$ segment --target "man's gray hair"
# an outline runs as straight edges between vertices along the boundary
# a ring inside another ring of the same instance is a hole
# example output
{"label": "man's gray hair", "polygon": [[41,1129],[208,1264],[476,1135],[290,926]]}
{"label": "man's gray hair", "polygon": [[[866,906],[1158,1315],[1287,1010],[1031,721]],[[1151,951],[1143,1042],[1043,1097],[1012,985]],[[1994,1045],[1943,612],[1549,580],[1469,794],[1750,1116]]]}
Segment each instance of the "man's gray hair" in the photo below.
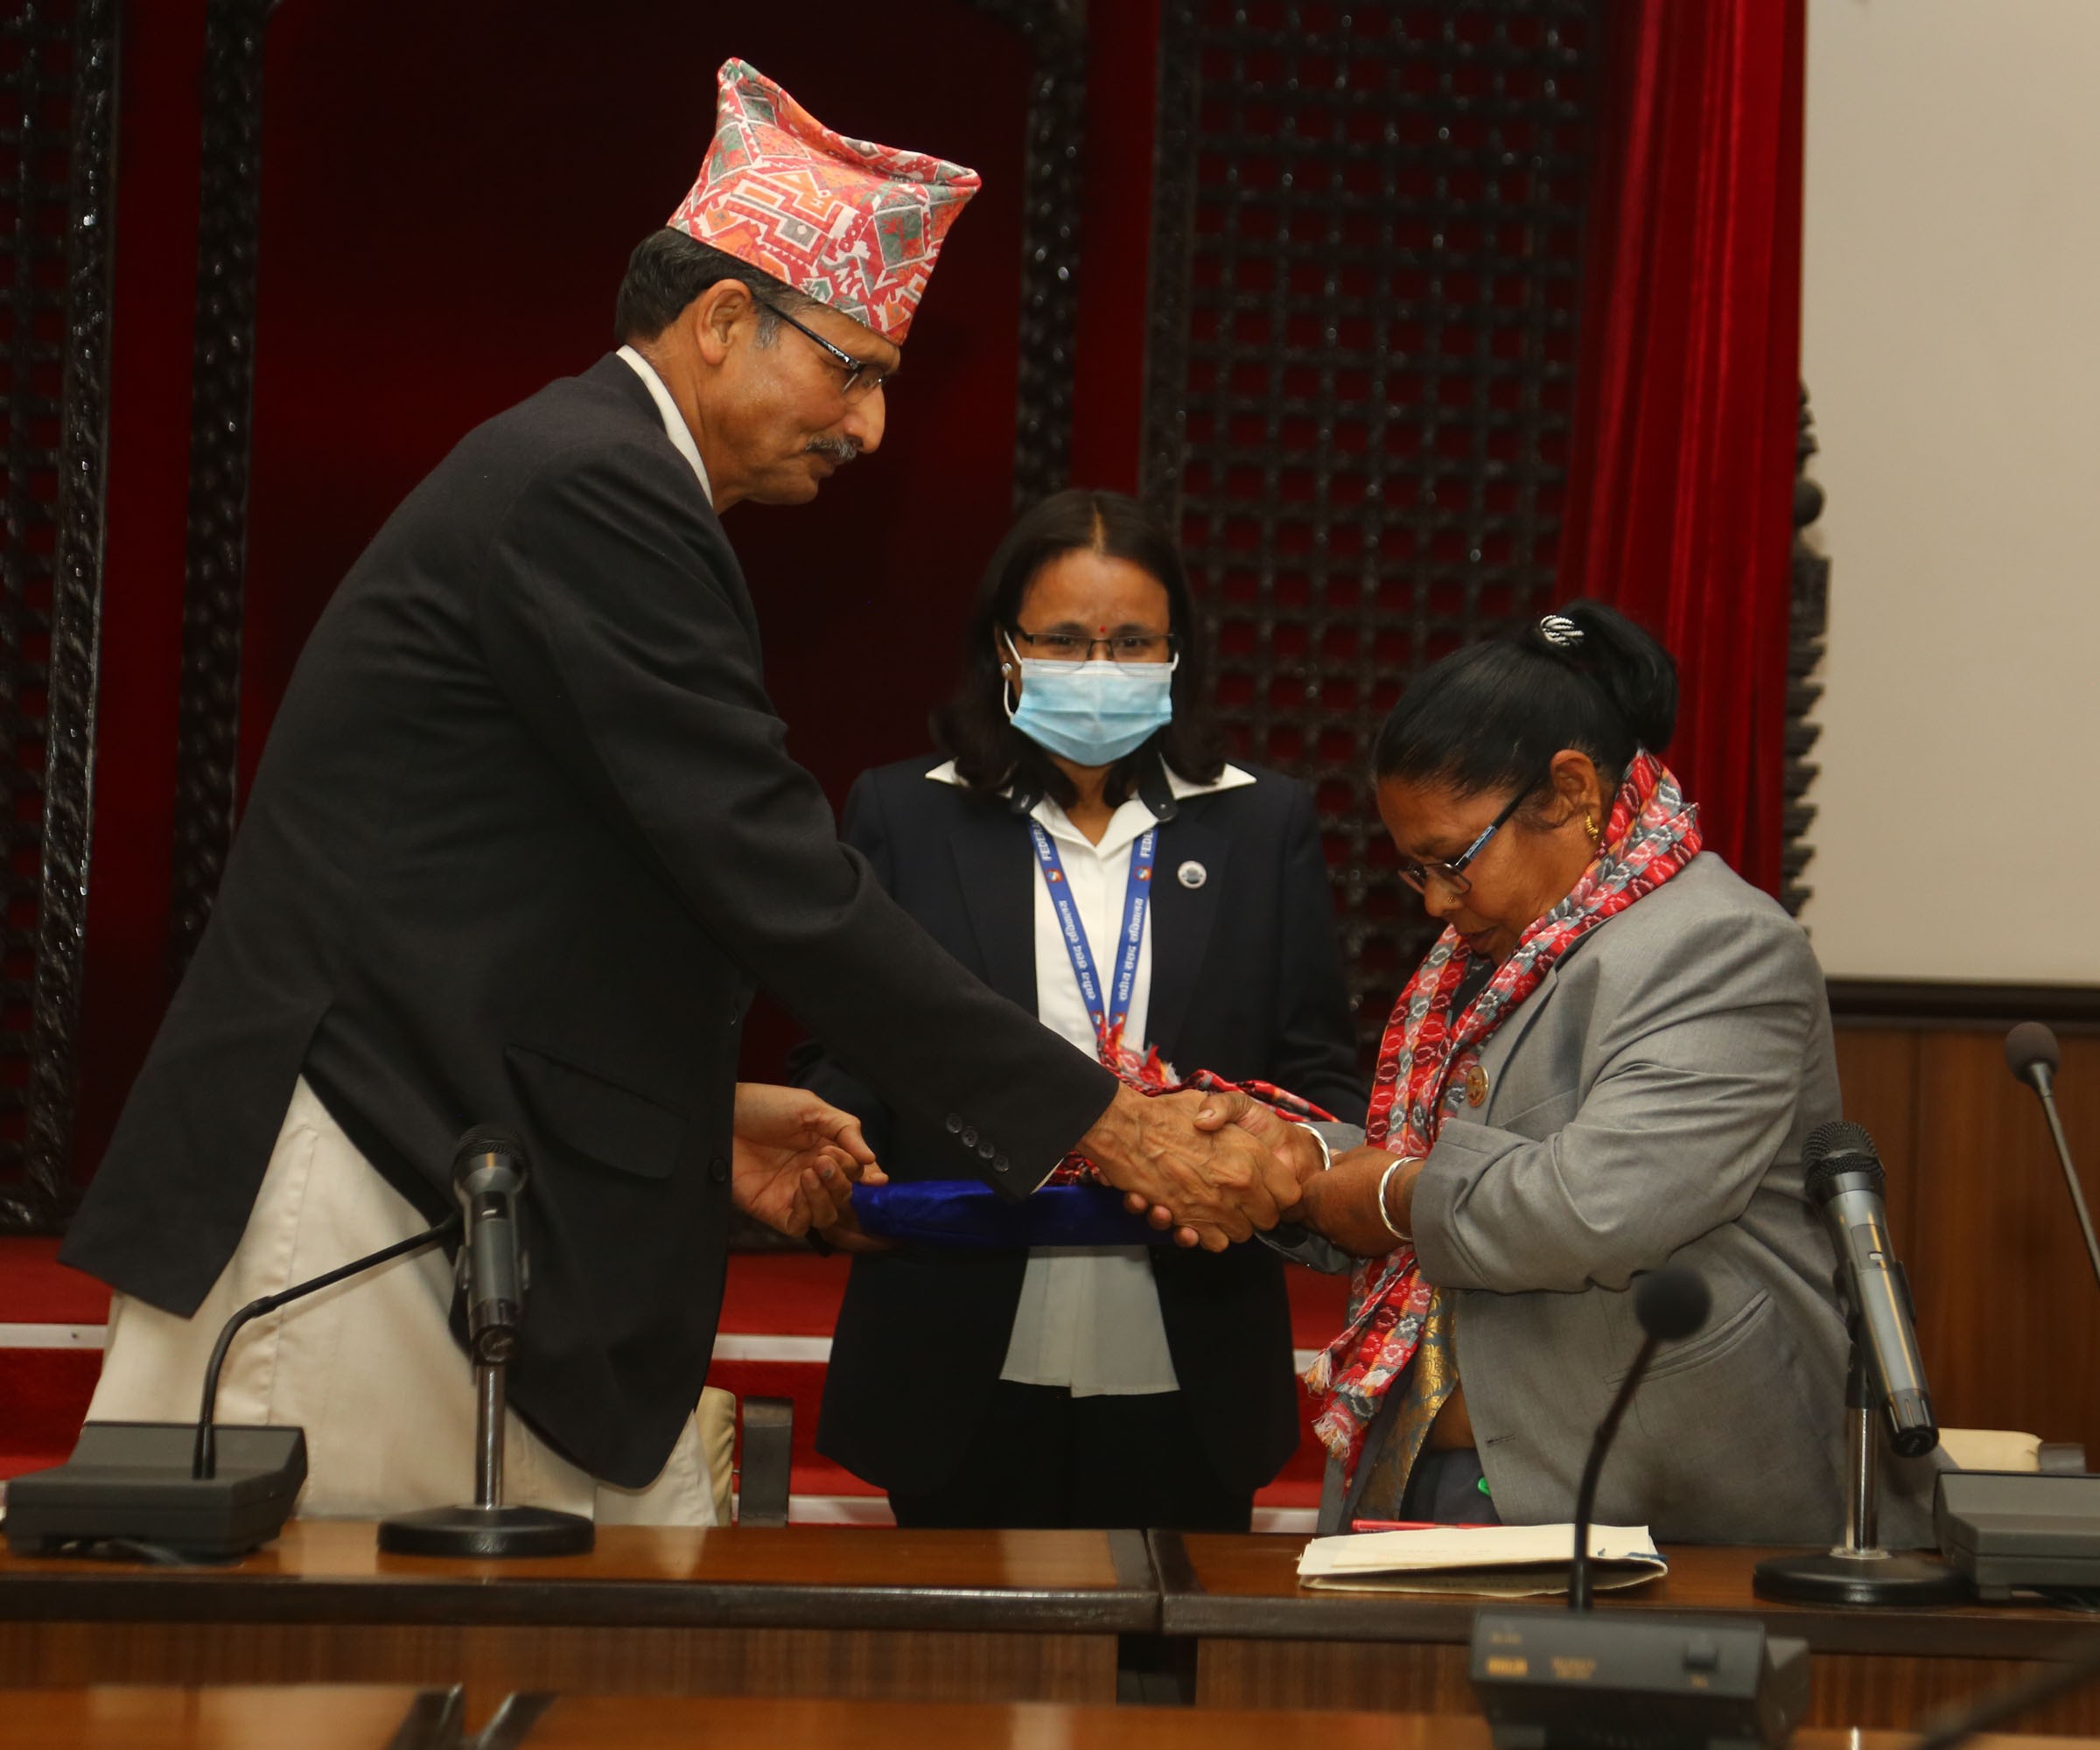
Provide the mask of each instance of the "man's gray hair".
{"label": "man's gray hair", "polygon": [[760,305],[758,340],[760,346],[771,345],[779,332],[778,314],[796,316],[816,302],[767,273],[668,226],[650,233],[634,250],[615,304],[615,342],[621,345],[652,340],[663,332],[695,298],[724,279],[744,282]]}

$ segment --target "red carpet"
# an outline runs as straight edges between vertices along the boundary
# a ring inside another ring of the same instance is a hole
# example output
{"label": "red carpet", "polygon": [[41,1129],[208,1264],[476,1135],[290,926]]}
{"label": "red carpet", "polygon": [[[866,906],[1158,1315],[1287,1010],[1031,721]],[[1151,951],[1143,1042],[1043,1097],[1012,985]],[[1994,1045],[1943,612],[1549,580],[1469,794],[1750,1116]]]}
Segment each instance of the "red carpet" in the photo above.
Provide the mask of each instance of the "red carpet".
{"label": "red carpet", "polygon": [[[886,1505],[877,1490],[816,1454],[814,1445],[829,1340],[843,1294],[850,1261],[804,1254],[738,1255],[731,1262],[710,1383],[740,1395],[784,1396],[795,1404],[794,1485],[797,1518],[886,1519]],[[60,1461],[69,1452],[99,1370],[99,1329],[107,1319],[108,1292],[101,1284],[55,1263],[56,1241],[0,1239],[0,1479]],[[1347,1281],[1293,1270],[1290,1274],[1295,1345],[1302,1351],[1317,1348],[1340,1328]],[[1257,1508],[1308,1509],[1317,1503],[1323,1458],[1309,1432],[1281,1477],[1257,1498]]]}
{"label": "red carpet", "polygon": [[56,1263],[57,1238],[0,1238],[0,1325],[24,1323],[102,1324],[107,1315],[109,1292],[101,1282]]}

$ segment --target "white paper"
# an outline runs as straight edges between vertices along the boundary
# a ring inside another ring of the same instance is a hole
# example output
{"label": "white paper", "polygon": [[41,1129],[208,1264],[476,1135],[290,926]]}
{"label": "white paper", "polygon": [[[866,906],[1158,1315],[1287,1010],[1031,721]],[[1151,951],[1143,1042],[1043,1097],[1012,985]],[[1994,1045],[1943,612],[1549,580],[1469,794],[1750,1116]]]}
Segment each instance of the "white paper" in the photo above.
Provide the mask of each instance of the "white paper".
{"label": "white paper", "polygon": [[[1352,1534],[1312,1539],[1301,1556],[1298,1577],[1306,1586],[1336,1589],[1469,1593],[1501,1597],[1534,1596],[1566,1591],[1575,1528],[1565,1524],[1466,1527]],[[1593,1583],[1600,1591],[1635,1585],[1668,1571],[1646,1527],[1591,1526],[1588,1543]]]}

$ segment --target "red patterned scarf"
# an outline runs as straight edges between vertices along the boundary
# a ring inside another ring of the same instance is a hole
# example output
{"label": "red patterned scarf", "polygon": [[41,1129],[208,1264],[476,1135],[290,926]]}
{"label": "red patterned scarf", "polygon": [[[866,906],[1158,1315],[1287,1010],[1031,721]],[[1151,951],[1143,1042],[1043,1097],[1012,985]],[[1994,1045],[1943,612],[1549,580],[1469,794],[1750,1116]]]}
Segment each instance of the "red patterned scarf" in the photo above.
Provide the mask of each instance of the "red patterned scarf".
{"label": "red patterned scarf", "polygon": [[[1366,1144],[1404,1156],[1428,1157],[1446,1113],[1464,1099],[1466,1075],[1492,1032],[1539,986],[1552,966],[1588,932],[1677,874],[1701,848],[1697,806],[1684,802],[1676,778],[1646,750],[1637,752],[1614,803],[1597,858],[1563,900],[1526,929],[1516,946],[1462,1013],[1452,1014],[1452,998],[1475,957],[1452,928],[1446,928],[1399,998],[1382,1041],[1367,1127]],[[1367,1430],[1388,1390],[1412,1361],[1429,1314],[1434,1288],[1422,1280],[1412,1246],[1403,1245],[1385,1256],[1360,1263],[1353,1274],[1348,1324],[1304,1376],[1320,1405],[1314,1429],[1352,1479]]]}

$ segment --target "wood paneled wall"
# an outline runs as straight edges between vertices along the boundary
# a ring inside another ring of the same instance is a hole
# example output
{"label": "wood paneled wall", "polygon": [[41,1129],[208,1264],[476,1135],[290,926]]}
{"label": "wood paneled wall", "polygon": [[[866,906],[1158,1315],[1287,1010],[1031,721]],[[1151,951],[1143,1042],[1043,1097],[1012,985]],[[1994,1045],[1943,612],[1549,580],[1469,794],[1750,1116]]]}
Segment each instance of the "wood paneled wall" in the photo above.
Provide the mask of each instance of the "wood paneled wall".
{"label": "wood paneled wall", "polygon": [[[1892,1236],[1910,1278],[1928,1384],[1942,1425],[2021,1430],[2049,1440],[2082,1440],[2092,1462],[2100,1466],[2100,1294],[2035,1095],[2010,1076],[2003,1058],[2004,1026],[1908,1026],[1840,1018],[1836,1044],[1847,1116],[1872,1131],[1887,1171]],[[2055,1096],[2090,1205],[2100,1210],[2100,1035],[2065,1035]]]}

